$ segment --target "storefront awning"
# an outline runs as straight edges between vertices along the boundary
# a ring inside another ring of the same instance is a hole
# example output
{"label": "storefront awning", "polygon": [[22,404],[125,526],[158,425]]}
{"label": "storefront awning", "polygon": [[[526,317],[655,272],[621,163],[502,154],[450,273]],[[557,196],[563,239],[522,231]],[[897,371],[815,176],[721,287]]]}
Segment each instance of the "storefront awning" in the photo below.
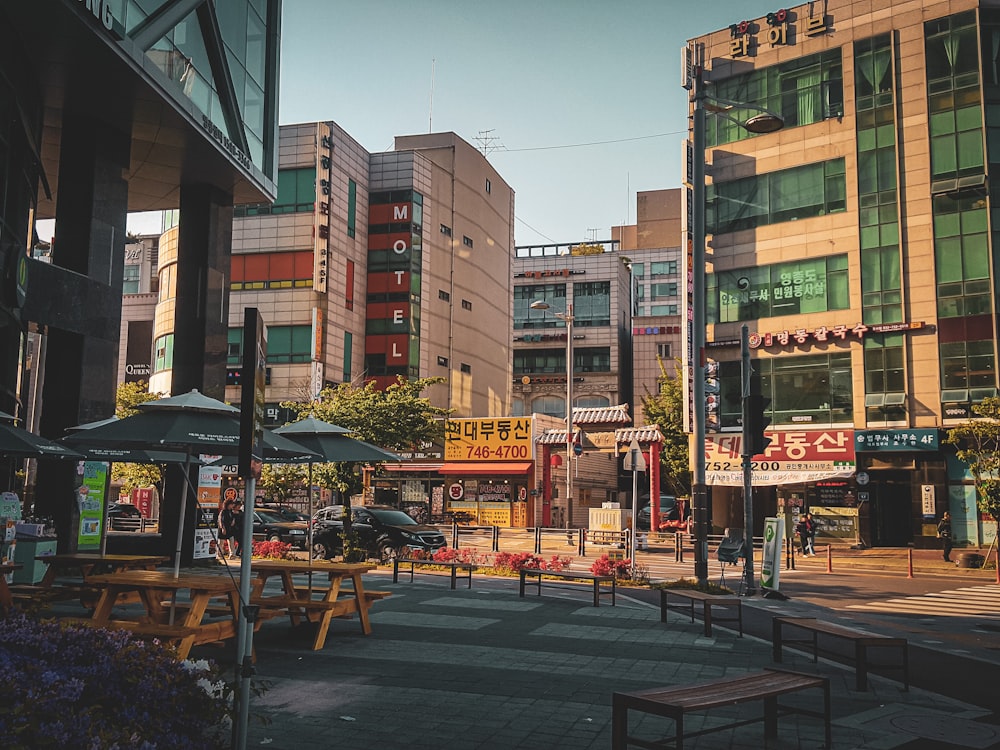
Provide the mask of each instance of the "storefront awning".
{"label": "storefront awning", "polygon": [[393,473],[424,473],[437,472],[441,465],[440,463],[386,463],[381,466],[382,471]]}
{"label": "storefront awning", "polygon": [[440,465],[439,474],[447,476],[465,476],[480,475],[484,476],[497,475],[520,475],[529,473],[533,466],[533,462],[447,462]]}

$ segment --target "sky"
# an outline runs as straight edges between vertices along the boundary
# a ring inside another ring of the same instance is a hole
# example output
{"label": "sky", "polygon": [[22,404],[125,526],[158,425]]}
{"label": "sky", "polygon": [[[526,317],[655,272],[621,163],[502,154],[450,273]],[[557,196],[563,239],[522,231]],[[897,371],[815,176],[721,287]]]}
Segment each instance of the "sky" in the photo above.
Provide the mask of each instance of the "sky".
{"label": "sky", "polygon": [[[635,223],[636,192],[680,187],[688,94],[680,85],[681,50],[688,39],[746,19],[757,19],[782,6],[757,0],[716,0],[694,3],[677,0],[423,0],[284,0],[278,122],[282,124],[333,120],[370,152],[392,150],[394,136],[453,131],[477,148],[485,144],[489,161],[515,192],[515,241],[516,245],[568,243],[611,238],[611,226]],[[133,232],[149,225],[130,221]],[[154,218],[148,231],[159,230]]]}

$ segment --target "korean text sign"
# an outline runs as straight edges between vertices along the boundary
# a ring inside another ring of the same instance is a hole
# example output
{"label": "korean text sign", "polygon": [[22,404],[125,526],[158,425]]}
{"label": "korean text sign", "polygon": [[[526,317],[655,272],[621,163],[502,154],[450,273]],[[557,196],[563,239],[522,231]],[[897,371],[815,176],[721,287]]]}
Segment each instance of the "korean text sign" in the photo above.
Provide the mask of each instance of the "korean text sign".
{"label": "korean text sign", "polygon": [[524,461],[533,459],[532,444],[532,420],[529,416],[516,418],[486,418],[452,419],[445,421],[445,461]]}

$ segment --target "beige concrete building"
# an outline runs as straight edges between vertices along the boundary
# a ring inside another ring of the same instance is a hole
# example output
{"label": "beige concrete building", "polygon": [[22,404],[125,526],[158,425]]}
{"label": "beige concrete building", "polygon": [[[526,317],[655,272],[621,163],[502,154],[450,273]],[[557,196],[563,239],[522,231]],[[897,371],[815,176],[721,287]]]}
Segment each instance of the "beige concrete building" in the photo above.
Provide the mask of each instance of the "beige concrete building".
{"label": "beige concrete building", "polygon": [[[948,426],[967,418],[973,405],[996,393],[996,262],[989,166],[1000,157],[998,50],[1000,3],[971,0],[947,2],[831,0],[777,11],[764,18],[730,18],[731,25],[691,41],[695,69],[702,62],[707,101],[706,180],[708,357],[718,362],[717,434],[709,434],[707,462],[717,527],[742,512],[739,469],[740,391],[740,327],[748,324],[753,368],[760,373],[772,423],[772,446],[754,458],[758,516],[809,509],[820,517],[820,534],[830,540],[871,545],[934,544],[934,520],[950,509],[958,543],[990,543],[994,526],[978,516],[973,489],[943,439]],[[783,130],[753,137],[736,123],[765,110],[782,116]]]}
{"label": "beige concrete building", "polygon": [[[373,379],[384,386],[402,377],[444,376],[448,381],[428,392],[433,405],[454,409],[455,416],[506,416],[510,408],[510,332],[514,192],[478,151],[453,133],[400,137],[394,151],[371,154],[334,122],[287,125],[280,128],[278,196],[276,202],[236,206],[233,230],[233,257],[230,278],[209,283],[227,283],[230,289],[227,400],[238,403],[244,309],[259,308],[268,328],[268,420],[282,425],[289,417],[277,404],[287,400],[306,400],[327,385]],[[160,241],[158,298],[153,335],[151,390],[169,392],[171,377],[172,270],[176,264],[176,229],[170,229]]]}

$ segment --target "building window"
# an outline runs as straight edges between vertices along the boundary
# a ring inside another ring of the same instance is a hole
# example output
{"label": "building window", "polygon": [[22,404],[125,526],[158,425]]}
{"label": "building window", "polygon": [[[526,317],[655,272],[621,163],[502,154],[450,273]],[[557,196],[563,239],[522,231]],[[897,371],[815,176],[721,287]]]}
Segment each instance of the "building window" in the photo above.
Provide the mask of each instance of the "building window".
{"label": "building window", "polygon": [[609,326],[611,322],[610,304],[610,281],[577,283],[573,285],[574,303],[574,324],[580,326]]}
{"label": "building window", "polygon": [[706,224],[712,234],[726,233],[784,222],[814,217],[846,210],[846,193],[845,160],[841,158],[832,160],[734,180],[715,183],[707,187],[706,210]]}
{"label": "building window", "polygon": [[631,269],[632,275],[639,278],[644,277],[645,273],[645,263],[638,263],[632,262]]}
{"label": "building window", "polygon": [[667,282],[665,283],[654,283],[650,285],[650,300],[668,298],[676,298],[678,295],[678,282]]}
{"label": "building window", "polygon": [[467,236],[463,236],[463,244],[471,248],[474,246],[473,240],[469,237]]}
{"label": "building window", "polygon": [[[306,212],[312,212],[315,207],[317,188],[317,176],[315,167],[279,170],[277,182],[277,197],[274,203],[249,204],[234,207],[234,217],[241,217]],[[321,189],[329,194],[329,182],[322,179]]]}
{"label": "building window", "polygon": [[610,406],[610,402],[607,397],[592,395],[582,396],[574,400],[574,408],[605,408]]}
{"label": "building window", "polygon": [[[549,328],[564,327],[565,323],[552,313],[565,311],[567,289],[565,284],[538,284],[518,286],[514,287],[514,326],[515,330],[539,328]],[[535,301],[540,301],[548,303],[550,308],[546,310],[533,309],[529,306]]]}
{"label": "building window", "polygon": [[312,328],[309,324],[300,326],[268,326],[267,362],[273,364],[304,363],[309,362],[311,358]]}
{"label": "building window", "polygon": [[515,375],[552,373],[565,373],[566,369],[565,347],[556,349],[545,349],[515,350],[513,354],[513,371]]}
{"label": "building window", "polygon": [[676,275],[678,272],[678,260],[669,260],[671,261],[656,262],[652,262],[650,270],[651,276],[672,275]]}
{"label": "building window", "polygon": [[354,310],[354,261],[349,259],[344,276],[344,308],[350,310]]}
{"label": "building window", "polygon": [[470,364],[465,363],[461,363],[460,368],[461,372],[465,374],[471,374],[472,368]]}
{"label": "building window", "polygon": [[657,354],[658,358],[663,359],[668,359],[672,358],[672,345],[669,343],[662,343],[657,345]]}
{"label": "building window", "polygon": [[348,186],[347,235],[353,238],[356,234],[357,195],[357,185],[353,179],[348,179]]}
{"label": "building window", "polygon": [[764,68],[760,68],[712,83],[712,96],[743,103],[747,106],[727,108],[725,113],[715,114],[709,113],[706,118],[706,141],[708,148],[752,137],[740,124],[763,109],[780,115],[786,127],[805,125],[840,116],[844,114],[842,61],[840,47]]}
{"label": "building window", "polygon": [[675,315],[679,314],[679,306],[676,304],[661,305],[652,305],[650,309],[650,316],[660,316]]}
{"label": "building window", "polygon": [[768,317],[845,309],[850,308],[847,254],[772,265],[722,271],[709,275],[706,284],[709,320],[714,323],[764,319]]}
{"label": "building window", "polygon": [[472,302],[468,300],[463,299],[461,305],[462,303],[462,308],[466,310],[472,310]]}
{"label": "building window", "polygon": [[450,301],[450,295],[447,291],[443,290],[439,290],[438,295],[440,300],[446,301]]}
{"label": "building window", "polygon": [[343,363],[342,382],[347,383],[351,383],[353,379],[352,376],[353,354],[353,333],[345,331],[343,340],[344,348]]}
{"label": "building window", "polygon": [[[795,425],[801,428],[808,424],[853,423],[853,391],[850,352],[843,352],[829,355],[785,356],[752,360],[751,367],[761,374],[763,397],[772,399],[771,405],[773,424]],[[739,427],[742,421],[741,392],[742,379],[740,361],[719,362],[720,381],[721,427]]]}
{"label": "building window", "polygon": [[163,302],[176,297],[176,276],[177,266],[174,262],[162,268],[159,273],[159,278],[158,301]]}
{"label": "building window", "polygon": [[174,336],[173,332],[157,338],[154,343],[154,355],[153,372],[155,373],[170,370],[172,367]]}
{"label": "building window", "polygon": [[231,366],[242,367],[243,328],[230,328],[228,331],[227,354],[227,365]]}
{"label": "building window", "polygon": [[439,366],[446,367],[448,366],[449,362],[448,358],[443,356],[437,356],[437,363]]}
{"label": "building window", "polygon": [[573,372],[612,372],[611,359],[609,347],[579,347],[573,350]]}
{"label": "building window", "polygon": [[231,291],[251,291],[299,288],[308,288],[313,286],[314,256],[313,251],[297,251],[297,252],[234,254],[231,258]]}
{"label": "building window", "polygon": [[554,395],[549,395],[536,398],[532,401],[532,412],[555,417],[561,417],[565,422],[566,414],[566,403],[565,398]]}
{"label": "building window", "polygon": [[441,234],[451,237],[452,236],[452,232],[451,228],[441,223],[440,228]]}
{"label": "building window", "polygon": [[487,193],[491,195],[491,182],[489,178],[486,178],[485,183],[485,188]]}
{"label": "building window", "polygon": [[141,269],[139,265],[132,264],[124,266],[123,283],[123,294],[136,294],[139,292]]}

